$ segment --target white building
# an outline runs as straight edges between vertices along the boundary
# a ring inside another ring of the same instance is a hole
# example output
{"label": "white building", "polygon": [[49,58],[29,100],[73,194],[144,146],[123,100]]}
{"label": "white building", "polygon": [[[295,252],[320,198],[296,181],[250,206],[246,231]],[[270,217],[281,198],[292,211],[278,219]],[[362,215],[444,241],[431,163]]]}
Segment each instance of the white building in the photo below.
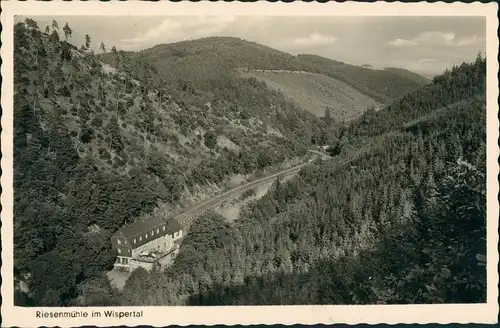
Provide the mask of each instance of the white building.
{"label": "white building", "polygon": [[166,221],[158,218],[152,218],[139,220],[118,230],[111,238],[113,248],[117,253],[117,257],[114,266],[118,269],[132,271],[138,267],[142,267],[149,270],[152,268],[155,263],[162,265],[168,265],[177,254],[179,250],[179,243],[183,236],[183,231],[182,226],[176,219],[170,219]]}

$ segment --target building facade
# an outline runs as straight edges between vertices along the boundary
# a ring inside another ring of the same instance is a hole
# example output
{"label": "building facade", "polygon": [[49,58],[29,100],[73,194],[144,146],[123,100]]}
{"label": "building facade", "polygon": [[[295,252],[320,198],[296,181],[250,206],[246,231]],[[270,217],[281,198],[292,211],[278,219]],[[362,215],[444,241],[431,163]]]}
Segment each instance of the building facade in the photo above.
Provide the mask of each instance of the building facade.
{"label": "building facade", "polygon": [[161,265],[168,265],[177,254],[179,250],[179,245],[180,241],[183,237],[183,230],[182,226],[177,220],[173,219],[164,220],[157,218],[139,220],[118,230],[111,238],[113,248],[117,253],[116,261],[114,265],[116,269],[128,271],[132,271],[138,267],[142,267],[149,270],[153,267],[155,263]]}

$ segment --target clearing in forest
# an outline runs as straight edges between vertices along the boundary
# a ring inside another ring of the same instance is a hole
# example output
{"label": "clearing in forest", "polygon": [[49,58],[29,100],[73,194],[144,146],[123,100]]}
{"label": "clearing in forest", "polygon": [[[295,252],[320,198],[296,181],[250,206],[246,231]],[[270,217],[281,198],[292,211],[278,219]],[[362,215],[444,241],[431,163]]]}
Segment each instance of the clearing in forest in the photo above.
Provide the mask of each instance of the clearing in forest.
{"label": "clearing in forest", "polygon": [[318,117],[324,116],[326,107],[329,107],[332,115],[335,119],[344,120],[351,120],[361,115],[368,107],[381,105],[377,101],[370,97],[363,94],[346,83],[322,74],[300,72],[284,71],[253,71],[243,73],[247,76],[252,77],[264,82],[271,88],[280,91],[288,99],[296,103],[299,107],[312,113]]}

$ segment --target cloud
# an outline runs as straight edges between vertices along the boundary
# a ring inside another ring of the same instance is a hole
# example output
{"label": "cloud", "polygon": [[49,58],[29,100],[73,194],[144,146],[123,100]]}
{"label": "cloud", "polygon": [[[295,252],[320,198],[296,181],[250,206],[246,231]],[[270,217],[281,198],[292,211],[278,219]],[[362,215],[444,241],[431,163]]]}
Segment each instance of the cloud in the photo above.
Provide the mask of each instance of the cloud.
{"label": "cloud", "polygon": [[391,66],[396,67],[402,67],[423,75],[428,77],[433,76],[442,72],[447,68],[452,67],[456,62],[445,59],[436,58],[432,57],[425,57],[418,59],[396,59],[391,61]]}
{"label": "cloud", "polygon": [[165,19],[158,25],[151,28],[150,29],[131,38],[123,38],[121,41],[125,47],[135,47],[143,45],[153,45],[161,43],[178,41],[183,40],[210,36],[214,36],[222,32],[238,20],[233,16],[199,16],[194,19],[190,17],[189,21],[182,17],[174,17]]}
{"label": "cloud", "polygon": [[483,38],[479,38],[476,36],[472,36],[470,37],[465,37],[463,38],[457,42],[457,46],[469,46],[476,45],[484,40]]}
{"label": "cloud", "polygon": [[288,36],[283,36],[275,39],[270,42],[269,41],[269,45],[277,48],[284,51],[288,51],[293,53],[296,51],[303,52],[314,47],[321,47],[330,46],[336,43],[338,39],[335,37],[320,33],[314,31],[309,34],[305,36],[296,37]]}
{"label": "cloud", "polygon": [[303,37],[293,38],[291,42],[293,45],[302,46],[316,46],[329,45],[334,43],[338,40],[335,37],[322,34],[316,32],[312,32],[312,33],[305,37]]}
{"label": "cloud", "polygon": [[466,46],[471,46],[476,45],[483,41],[483,39],[476,36],[469,36],[461,37],[457,38],[455,33],[451,32],[435,31],[429,31],[420,34],[413,38],[408,40],[406,39],[397,39],[387,42],[390,46],[398,48],[403,48],[420,46],[424,45],[439,46],[459,47]]}
{"label": "cloud", "polygon": [[413,41],[410,40],[400,39],[399,38],[388,42],[388,44],[394,47],[399,48],[410,47],[417,46],[417,43]]}
{"label": "cloud", "polygon": [[424,58],[422,59],[418,62],[421,66],[422,65],[430,63],[437,63],[438,61],[436,59],[432,58]]}
{"label": "cloud", "polygon": [[135,37],[122,39],[122,42],[136,44],[140,44],[153,41],[165,34],[178,29],[182,26],[180,23],[168,19],[164,19],[158,26],[154,27],[147,31],[143,33],[137,33]]}

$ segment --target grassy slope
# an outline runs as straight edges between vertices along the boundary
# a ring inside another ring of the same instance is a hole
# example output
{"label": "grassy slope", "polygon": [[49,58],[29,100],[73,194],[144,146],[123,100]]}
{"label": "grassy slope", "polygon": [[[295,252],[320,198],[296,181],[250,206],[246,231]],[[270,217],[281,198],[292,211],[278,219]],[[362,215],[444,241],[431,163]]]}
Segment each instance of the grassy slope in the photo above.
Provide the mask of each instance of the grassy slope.
{"label": "grassy slope", "polygon": [[412,79],[384,70],[375,70],[352,65],[315,55],[301,54],[296,57],[296,61],[298,66],[305,70],[324,74],[340,80],[354,87],[364,94],[374,98],[383,103],[388,103],[420,87],[422,84],[416,82]]}
{"label": "grassy slope", "polygon": [[326,107],[330,107],[330,112],[333,117],[343,120],[350,120],[355,118],[361,114],[367,107],[379,105],[375,100],[363,94],[349,85],[343,82],[325,75],[313,73],[303,74],[280,72],[271,72],[253,71],[247,74],[265,82],[270,87],[280,91],[289,99],[295,102],[302,108],[310,112],[319,117],[324,116]]}

